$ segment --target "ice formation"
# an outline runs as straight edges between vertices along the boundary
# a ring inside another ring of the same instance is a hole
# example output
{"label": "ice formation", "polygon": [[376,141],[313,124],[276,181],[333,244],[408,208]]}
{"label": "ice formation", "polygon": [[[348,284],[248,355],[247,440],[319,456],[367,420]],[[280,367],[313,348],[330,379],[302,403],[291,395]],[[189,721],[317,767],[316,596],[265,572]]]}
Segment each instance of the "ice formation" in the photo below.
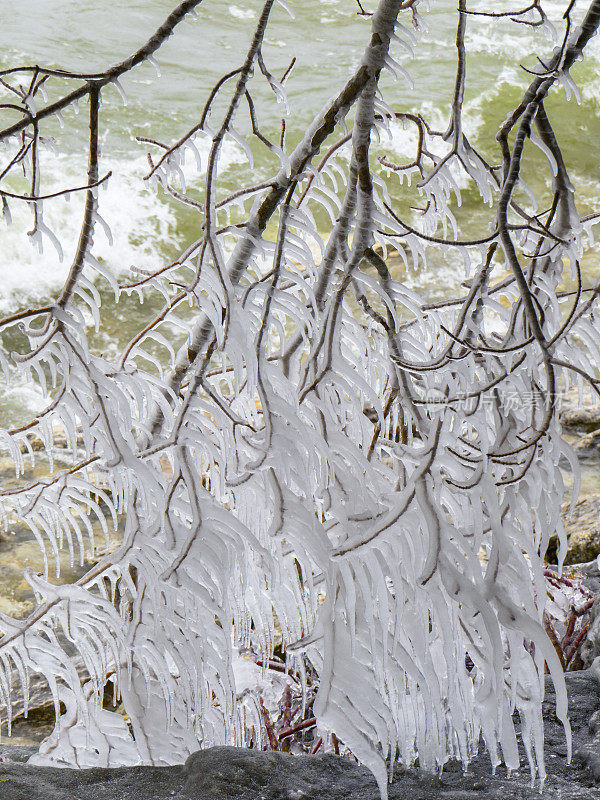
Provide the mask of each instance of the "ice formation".
{"label": "ice formation", "polygon": [[[74,463],[0,493],[3,519],[27,524],[48,558],[45,574],[26,573],[39,605],[26,620],[0,616],[0,695],[10,723],[11,692],[26,692],[31,671],[44,673],[56,701],[56,729],[33,760],[36,764],[176,764],[200,746],[261,741],[260,715],[250,694],[237,695],[233,669],[239,647],[252,647],[266,661],[280,635],[290,667],[316,670],[320,685],[313,709],[322,730],[334,733],[375,774],[383,795],[394,760],[438,770],[452,756],[467,763],[483,740],[493,764],[519,765],[512,713],[518,709],[531,770],[544,777],[541,707],[546,664],[557,687],[557,714],[569,733],[562,667],[541,622],[544,609],[542,557],[550,535],[560,528],[561,454],[568,453],[555,411],[560,376],[595,376],[600,357],[594,305],[598,289],[582,292],[580,262],[596,220],[577,214],[574,190],[542,101],[557,79],[570,88],[569,70],[598,26],[600,2],[592,2],[579,28],[571,25],[499,135],[503,166],[491,167],[462,131],[461,106],[466,77],[464,31],[469,21],[460,0],[457,35],[458,67],[449,128],[436,133],[422,116],[392,110],[379,85],[382,73],[401,74],[420,39],[421,2],[381,0],[365,26],[367,46],[355,71],[291,149],[261,133],[251,95],[256,81],[267,81],[278,101],[285,97],[285,82],[271,74],[260,50],[275,0],[265,2],[241,67],[219,81],[198,122],[172,147],[151,141],[149,179],[198,211],[198,235],[176,261],[121,285],[93,255],[99,218],[101,90],[153,54],[199,0],[181,3],[142,50],[105,73],[88,76],[34,68],[26,109],[43,77],[76,85],[58,110],[82,99],[90,114],[88,185],[81,234],[66,285],[50,306],[19,312],[0,321],[3,331],[18,330],[28,345],[17,352],[8,337],[0,357],[7,379],[17,370],[47,391],[48,407],[27,425],[0,431],[0,440],[21,476],[34,436],[51,455],[58,431],[65,438]],[[89,348],[89,327],[102,326],[98,275],[112,283],[116,298],[133,293],[164,297],[164,304],[119,355],[101,355]],[[429,305],[390,272],[388,255],[395,253],[413,265],[459,253],[473,276],[463,296]],[[43,223],[36,155],[51,105],[40,106],[0,132],[12,168],[23,166],[30,180],[35,237],[42,242],[50,236]],[[278,165],[271,178],[223,197],[218,162],[228,138],[267,147]],[[94,528],[124,524],[123,540],[73,585],[49,580],[61,547],[69,547],[75,560],[95,548]],[[554,200],[551,210],[538,214],[530,199],[516,198],[527,136],[546,153]],[[477,240],[462,239],[455,212],[466,179],[489,205],[490,230]],[[418,151],[411,165],[374,158],[400,120],[418,130]],[[423,210],[405,223],[388,191],[394,171],[422,195]],[[187,195],[182,168],[186,148],[197,153],[202,200]],[[110,681],[127,717],[102,705],[106,682]],[[84,659],[87,677],[82,680],[70,660],[74,648]],[[559,283],[571,269],[578,289],[561,295]],[[213,111],[212,100],[226,92],[226,112]],[[3,193],[4,208],[20,201]]]}

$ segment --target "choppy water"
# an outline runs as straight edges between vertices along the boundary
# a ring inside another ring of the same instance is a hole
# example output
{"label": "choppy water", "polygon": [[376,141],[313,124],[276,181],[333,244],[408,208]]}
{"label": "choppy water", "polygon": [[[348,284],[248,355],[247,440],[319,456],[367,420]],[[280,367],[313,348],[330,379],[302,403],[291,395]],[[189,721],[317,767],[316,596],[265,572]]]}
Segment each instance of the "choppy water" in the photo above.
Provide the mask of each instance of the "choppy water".
{"label": "choppy water", "polygon": [[[198,225],[197,218],[162,196],[154,195],[141,180],[146,168],[146,146],[137,143],[134,136],[149,136],[171,143],[196,121],[209,89],[222,74],[240,64],[240,53],[249,41],[261,2],[221,2],[206,0],[198,10],[198,19],[185,21],[158,54],[161,78],[151,64],[144,64],[122,82],[128,99],[125,107],[116,89],[106,89],[100,118],[104,129],[102,171],[113,170],[107,191],[101,193],[102,212],[113,231],[112,247],[100,231],[96,234],[95,251],[116,273],[124,273],[133,265],[149,269],[175,253],[179,245],[191,239]],[[169,0],[1,0],[0,66],[28,63],[52,64],[75,70],[101,69],[122,59],[145,41],[176,3]],[[359,60],[368,32],[369,22],[357,16],[355,0],[289,0],[296,19],[277,6],[263,52],[273,73],[281,75],[294,54],[298,59],[288,87],[292,115],[288,119],[288,147],[293,145],[316,111],[337,91]],[[549,53],[553,44],[544,31],[471,17],[468,28],[468,85],[465,120],[468,133],[492,161],[498,161],[492,138],[500,122],[517,102],[530,77],[518,65],[535,66],[534,52]],[[68,202],[61,198],[45,203],[45,222],[62,236],[66,251],[62,264],[49,246],[41,256],[29,246],[25,232],[31,227],[28,207],[12,204],[13,226],[0,222],[0,313],[16,309],[32,299],[50,296],[64,277],[77,239],[79,198],[75,196]],[[388,100],[396,110],[423,112],[437,128],[446,126],[455,71],[455,0],[431,0],[431,10],[423,16],[430,30],[419,35],[413,58],[399,48],[395,56],[410,73],[415,87],[402,79],[392,85],[388,78]],[[600,209],[598,186],[600,158],[600,43],[593,39],[584,62],[572,70],[582,89],[582,101],[566,103],[564,92],[554,91],[547,106],[582,199],[581,212]],[[46,157],[44,191],[85,182],[85,112],[76,118],[68,111],[64,131],[55,124],[45,130],[56,137],[60,155]],[[464,276],[459,261],[436,256],[427,269],[409,272],[402,278],[434,299],[455,289]],[[275,167],[260,145],[254,146],[254,166],[251,170],[239,145],[227,142],[221,174],[224,188],[234,189],[243,181],[268,177]],[[96,345],[106,350],[128,337],[144,312],[133,302],[113,313]],[[264,134],[278,135],[283,109],[273,101],[265,82],[255,78],[255,97]],[[458,216],[464,236],[483,229],[485,217],[473,192],[466,186]],[[17,417],[32,398],[15,386],[3,398],[0,422]],[[414,152],[415,131],[396,127],[393,141],[384,146],[392,158]],[[542,154],[534,155],[527,179],[537,188],[547,172]],[[400,209],[407,215],[412,200],[394,178],[389,184]],[[552,0],[545,5],[558,25],[566,0]],[[588,282],[600,272],[595,256],[583,263]],[[11,121],[10,112],[0,112],[0,123]]]}

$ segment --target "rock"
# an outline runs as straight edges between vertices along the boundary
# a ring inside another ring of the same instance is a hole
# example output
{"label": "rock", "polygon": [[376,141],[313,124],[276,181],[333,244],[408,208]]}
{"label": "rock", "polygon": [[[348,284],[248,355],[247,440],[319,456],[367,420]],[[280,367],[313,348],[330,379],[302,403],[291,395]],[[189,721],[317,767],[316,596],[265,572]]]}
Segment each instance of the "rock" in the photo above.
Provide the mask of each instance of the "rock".
{"label": "rock", "polygon": [[576,503],[571,514],[563,514],[563,521],[568,539],[568,549],[564,564],[572,564],[580,562],[592,562],[600,553],[600,497],[596,496],[582,498]]}
{"label": "rock", "polygon": [[30,746],[21,746],[17,747],[10,745],[0,745],[0,764],[25,764],[29,758],[37,752],[37,748]]}
{"label": "rock", "polygon": [[[76,770],[32,767],[22,762],[32,753],[31,749],[0,747],[0,797],[4,800],[182,800],[364,800],[379,800],[376,782],[366,768],[333,755],[301,756],[224,747],[215,747],[191,755],[184,766]],[[549,679],[543,708],[546,745],[546,766],[548,775],[541,794],[539,782],[532,786],[529,770],[525,765],[509,778],[501,767],[492,775],[488,756],[482,752],[471,762],[466,773],[454,762],[447,764],[441,776],[424,774],[417,769],[397,769],[389,793],[390,800],[537,800],[598,800],[600,795],[600,665],[594,662],[593,669],[566,674],[573,739],[574,762],[567,764],[564,731],[555,717],[555,694]]]}
{"label": "rock", "polygon": [[600,594],[600,563],[597,557],[592,561],[584,563],[575,563],[570,565],[570,569],[583,576],[583,582],[588,590],[595,594]]}
{"label": "rock", "polygon": [[596,658],[600,657],[600,595],[596,599],[590,611],[590,620],[588,632],[585,640],[582,645],[581,650],[582,658],[586,664],[591,664]]}
{"label": "rock", "polygon": [[600,405],[598,405],[595,398],[591,396],[589,389],[583,392],[582,403],[580,403],[577,389],[575,388],[561,397],[559,415],[560,423],[566,428],[570,428],[590,432],[600,428]]}
{"label": "rock", "polygon": [[[600,716],[600,674],[597,669],[593,668],[579,672],[566,673],[567,686],[569,697],[569,715],[573,731],[573,766],[580,764],[585,768],[588,775],[596,786],[595,796],[600,797],[600,734],[598,730],[597,721]],[[566,765],[561,771],[566,774],[568,769]]]}
{"label": "rock", "polygon": [[[587,767],[596,782],[600,785],[600,709],[597,709],[590,717],[588,723],[588,732],[591,739],[577,751],[577,755]],[[589,671],[600,685],[600,657],[597,657]]]}
{"label": "rock", "polygon": [[313,756],[307,755],[292,756],[288,754],[227,747],[216,747],[192,754],[185,764],[187,778],[183,796],[192,800],[206,800],[213,797],[222,800],[255,800],[260,797],[266,800],[300,800],[304,798],[314,800],[344,800],[349,797],[378,798],[376,785],[370,773],[359,766],[332,755]]}
{"label": "rock", "polygon": [[600,456],[600,430],[594,430],[594,431],[583,436],[575,443],[574,450],[579,458],[592,458]]}
{"label": "rock", "polygon": [[[572,513],[568,514],[569,503],[564,503],[562,509],[562,520],[567,536],[568,547],[564,565],[573,565],[582,562],[593,562],[600,553],[600,496],[593,495],[579,499],[576,503]],[[558,545],[557,536],[553,535],[550,539],[545,558],[547,562],[553,564],[557,563],[557,549]]]}
{"label": "rock", "polygon": [[184,799],[185,795],[177,795],[184,781],[183,767],[131,767],[127,768],[78,770],[58,768],[44,768],[9,762],[0,764],[0,797],[4,800],[165,800],[175,797]]}

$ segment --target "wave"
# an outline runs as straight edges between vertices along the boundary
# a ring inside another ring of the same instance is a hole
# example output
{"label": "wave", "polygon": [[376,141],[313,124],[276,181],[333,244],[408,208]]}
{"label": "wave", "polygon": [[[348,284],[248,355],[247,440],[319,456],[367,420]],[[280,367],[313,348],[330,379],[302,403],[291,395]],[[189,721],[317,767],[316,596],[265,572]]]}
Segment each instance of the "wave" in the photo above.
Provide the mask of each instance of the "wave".
{"label": "wave", "polygon": [[[92,253],[115,275],[125,274],[134,266],[144,269],[157,268],[168,254],[175,251],[181,240],[176,206],[142,180],[149,168],[145,156],[140,155],[131,159],[101,160],[101,174],[111,171],[112,175],[99,190],[99,211],[106,224],[108,235],[101,224],[96,226]],[[44,223],[60,241],[64,254],[62,261],[48,236],[43,239],[43,252],[39,252],[26,234],[32,228],[32,212],[27,202],[12,201],[10,207],[12,222],[0,221],[0,236],[2,240],[2,258],[0,262],[0,312],[5,313],[35,299],[47,297],[59,288],[66,276],[77,245],[83,209],[84,192],[75,193],[43,202]],[[50,193],[69,187],[81,186],[86,164],[80,156],[60,155],[45,161],[43,193]],[[221,165],[222,170],[243,160],[243,153],[235,144],[225,143]],[[209,141],[201,139],[195,142],[204,164],[209,150]],[[183,167],[187,180],[193,184],[195,176],[189,163]]]}

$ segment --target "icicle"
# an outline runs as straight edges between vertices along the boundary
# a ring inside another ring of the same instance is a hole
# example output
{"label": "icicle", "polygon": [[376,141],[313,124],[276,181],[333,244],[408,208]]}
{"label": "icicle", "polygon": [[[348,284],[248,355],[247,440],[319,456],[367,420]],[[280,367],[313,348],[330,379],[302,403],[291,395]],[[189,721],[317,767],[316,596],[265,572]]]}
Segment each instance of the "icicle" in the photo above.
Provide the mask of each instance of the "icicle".
{"label": "icicle", "polygon": [[127,98],[123,88],[118,79],[119,78],[115,78],[110,82],[115,88],[119,94],[123,105],[125,108],[127,105]]}
{"label": "icicle", "polygon": [[160,67],[157,60],[152,56],[147,56],[147,60],[154,68],[156,72],[158,78],[162,77],[161,76],[161,72]]}
{"label": "icicle", "polygon": [[277,0],[278,5],[280,5],[288,14],[292,20],[295,19],[295,15],[292,9],[286,0]]}

